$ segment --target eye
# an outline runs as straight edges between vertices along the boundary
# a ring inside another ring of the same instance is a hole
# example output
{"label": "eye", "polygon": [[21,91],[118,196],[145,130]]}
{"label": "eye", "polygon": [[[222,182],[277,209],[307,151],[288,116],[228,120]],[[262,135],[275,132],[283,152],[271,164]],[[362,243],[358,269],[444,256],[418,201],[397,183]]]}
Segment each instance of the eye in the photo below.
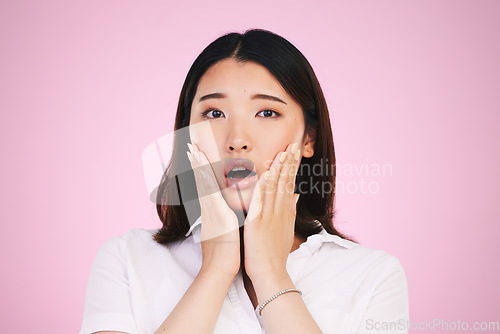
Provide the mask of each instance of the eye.
{"label": "eye", "polygon": [[257,115],[259,115],[264,118],[275,118],[281,116],[278,112],[271,110],[263,110],[257,113]]}
{"label": "eye", "polygon": [[223,112],[217,109],[207,109],[202,113],[202,117],[210,119],[214,119],[223,117],[224,116]]}

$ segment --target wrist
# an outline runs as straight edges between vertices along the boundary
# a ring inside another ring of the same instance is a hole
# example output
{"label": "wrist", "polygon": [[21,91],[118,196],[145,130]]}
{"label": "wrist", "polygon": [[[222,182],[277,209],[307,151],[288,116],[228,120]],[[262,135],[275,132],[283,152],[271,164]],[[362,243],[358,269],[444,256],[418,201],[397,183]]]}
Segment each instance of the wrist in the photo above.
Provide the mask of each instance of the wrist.
{"label": "wrist", "polygon": [[259,283],[261,281],[266,282],[283,280],[289,277],[288,273],[285,267],[281,268],[276,268],[265,270],[259,270],[258,272],[250,273],[247,272],[248,277],[249,277],[254,285]]}
{"label": "wrist", "polygon": [[213,268],[209,267],[206,267],[202,266],[197,276],[202,277],[209,277],[214,279],[222,283],[227,283],[231,284],[237,274],[237,272],[235,273],[231,272],[227,272]]}
{"label": "wrist", "polygon": [[275,294],[283,290],[288,289],[292,289],[296,287],[287,272],[282,273],[269,273],[269,275],[260,275],[254,278],[251,278],[257,297],[259,304],[262,304],[266,300]]}
{"label": "wrist", "polygon": [[279,292],[275,294],[260,305],[259,306],[257,309],[258,313],[262,316],[262,310],[271,302],[282,295],[286,293],[292,292],[296,292],[300,294],[298,295],[302,295],[302,293],[300,290],[293,288],[289,289],[286,289]]}
{"label": "wrist", "polygon": [[252,281],[261,279],[274,278],[279,278],[288,275],[286,267],[286,262],[282,263],[265,263],[264,261],[260,261],[258,266],[250,266],[245,264],[245,271],[249,277]]}

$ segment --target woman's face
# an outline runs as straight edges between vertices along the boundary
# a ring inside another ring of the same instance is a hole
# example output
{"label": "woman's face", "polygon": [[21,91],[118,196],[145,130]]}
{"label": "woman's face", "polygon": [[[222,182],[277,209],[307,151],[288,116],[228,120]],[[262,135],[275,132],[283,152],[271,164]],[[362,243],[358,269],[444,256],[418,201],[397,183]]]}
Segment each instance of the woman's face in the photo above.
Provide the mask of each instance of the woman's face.
{"label": "woman's face", "polygon": [[207,156],[212,166],[218,166],[222,168],[214,168],[218,184],[227,203],[234,211],[241,211],[243,202],[247,211],[251,200],[253,189],[261,175],[268,169],[278,153],[285,150],[289,144],[298,143],[303,157],[313,156],[313,142],[308,136],[304,136],[305,124],[302,109],[285,91],[273,75],[262,65],[252,62],[241,63],[229,57],[217,63],[207,70],[200,80],[191,108],[190,123],[190,138]]}

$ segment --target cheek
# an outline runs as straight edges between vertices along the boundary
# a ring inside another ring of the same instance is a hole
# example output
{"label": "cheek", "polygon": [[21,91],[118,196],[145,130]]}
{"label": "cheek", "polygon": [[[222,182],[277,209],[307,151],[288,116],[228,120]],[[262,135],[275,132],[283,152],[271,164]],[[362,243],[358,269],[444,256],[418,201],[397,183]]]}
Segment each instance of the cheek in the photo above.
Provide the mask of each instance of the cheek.
{"label": "cheek", "polygon": [[264,148],[263,152],[263,156],[265,160],[265,165],[269,168],[276,157],[278,153],[284,151],[288,145],[288,141],[284,140],[275,140],[272,142],[267,144]]}
{"label": "cheek", "polygon": [[206,155],[210,162],[220,161],[220,155],[217,147],[216,138],[214,137],[214,133],[211,126],[210,126],[209,122],[198,122],[200,123],[191,124],[189,130],[191,141],[192,143],[197,145],[200,150]]}
{"label": "cheek", "polygon": [[301,145],[302,136],[302,132],[298,129],[278,131],[275,130],[271,135],[267,134],[262,134],[259,147],[261,148],[261,158],[262,156],[261,164],[263,169],[262,172],[269,170],[272,164],[278,153],[286,150],[289,144],[297,142]]}

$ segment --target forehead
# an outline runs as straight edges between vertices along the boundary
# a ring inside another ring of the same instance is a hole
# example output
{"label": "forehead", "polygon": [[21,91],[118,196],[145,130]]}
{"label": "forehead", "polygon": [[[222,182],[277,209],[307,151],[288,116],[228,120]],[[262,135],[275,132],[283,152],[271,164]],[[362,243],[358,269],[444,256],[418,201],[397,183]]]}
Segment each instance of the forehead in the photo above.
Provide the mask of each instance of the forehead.
{"label": "forehead", "polygon": [[246,62],[240,62],[232,58],[228,58],[218,62],[208,69],[202,77],[198,85],[197,95],[209,94],[217,91],[231,94],[231,91],[244,91],[248,93],[256,92],[261,93],[271,93],[279,94],[285,98],[290,98],[276,78],[271,74],[267,68],[257,63],[248,61]]}

